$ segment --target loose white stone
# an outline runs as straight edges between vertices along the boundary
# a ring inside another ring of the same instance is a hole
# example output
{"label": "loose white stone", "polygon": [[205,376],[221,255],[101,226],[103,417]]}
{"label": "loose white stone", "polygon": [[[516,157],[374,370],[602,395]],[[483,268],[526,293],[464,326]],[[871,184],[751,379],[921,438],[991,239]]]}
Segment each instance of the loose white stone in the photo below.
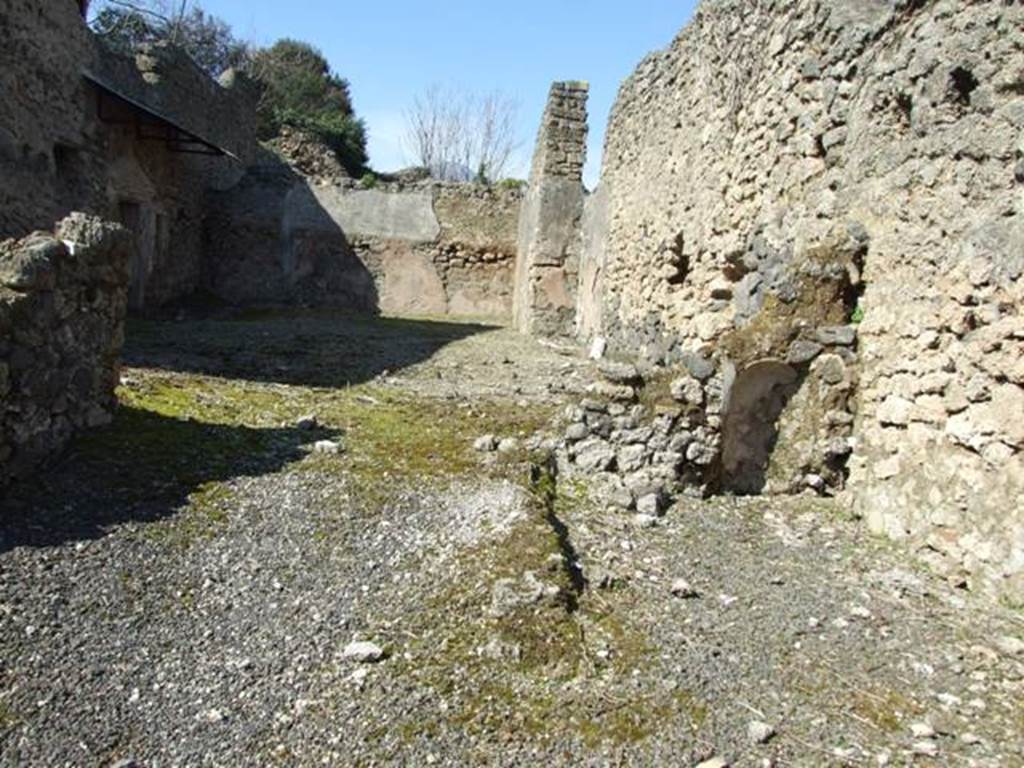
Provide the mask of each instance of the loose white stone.
{"label": "loose white stone", "polygon": [[340,454],[342,450],[341,445],[336,442],[328,440],[322,440],[315,443],[313,449],[315,453],[326,454]]}
{"label": "loose white stone", "polygon": [[936,734],[934,729],[929,723],[915,723],[911,725],[911,731],[914,737],[920,739],[928,739],[933,738]]}
{"label": "loose white stone", "polygon": [[343,658],[363,663],[374,663],[385,659],[385,653],[383,649],[375,643],[364,641],[358,641],[349,644],[343,651]]}
{"label": "loose white stone", "polygon": [[497,449],[498,445],[498,442],[494,435],[485,435],[478,438],[474,443],[474,450],[481,452],[491,452]]}
{"label": "loose white stone", "polygon": [[775,734],[775,727],[761,721],[751,721],[748,726],[748,739],[753,744],[763,744],[768,742]]}
{"label": "loose white stone", "polygon": [[503,454],[509,454],[514,452],[519,449],[520,445],[519,441],[514,438],[506,438],[501,440],[498,446],[498,451]]}
{"label": "loose white stone", "polygon": [[670,589],[672,594],[677,597],[684,599],[693,599],[699,597],[699,593],[685,578],[678,578],[673,581]]}
{"label": "loose white stone", "polygon": [[1024,642],[1018,638],[1010,636],[1005,636],[998,638],[995,642],[996,648],[1003,654],[1009,656],[1019,656],[1024,655]]}
{"label": "loose white stone", "polygon": [[937,743],[932,740],[923,740],[914,743],[912,747],[914,754],[925,756],[938,756],[939,750]]}

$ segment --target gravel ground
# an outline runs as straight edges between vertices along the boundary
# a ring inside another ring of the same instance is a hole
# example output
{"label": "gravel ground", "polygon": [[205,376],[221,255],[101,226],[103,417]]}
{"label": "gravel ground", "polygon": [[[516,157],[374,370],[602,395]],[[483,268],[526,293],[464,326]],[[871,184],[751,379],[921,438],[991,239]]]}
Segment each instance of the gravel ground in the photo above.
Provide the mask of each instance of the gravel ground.
{"label": "gravel ground", "polygon": [[[588,381],[588,364],[562,351],[489,327],[300,313],[134,325],[129,333],[122,412],[112,427],[80,440],[61,462],[4,495],[0,516],[0,764],[45,766],[442,765],[693,765],[715,758],[732,765],[1024,765],[1024,619],[1020,611],[988,603],[927,574],[896,548],[869,537],[830,502],[800,498],[683,501],[651,529],[606,509],[576,477],[533,477],[523,450],[480,456],[471,445],[483,433],[525,440]],[[345,656],[356,639],[377,644],[385,658],[370,665]],[[339,444],[341,453],[314,453],[311,446],[325,439]]]}

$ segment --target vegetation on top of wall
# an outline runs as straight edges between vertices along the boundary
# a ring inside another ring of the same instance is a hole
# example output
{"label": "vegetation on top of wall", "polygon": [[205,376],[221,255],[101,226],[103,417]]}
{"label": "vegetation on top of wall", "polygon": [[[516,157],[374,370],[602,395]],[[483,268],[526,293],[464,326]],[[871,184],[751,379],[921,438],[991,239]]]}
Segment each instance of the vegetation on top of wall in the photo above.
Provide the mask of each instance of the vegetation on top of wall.
{"label": "vegetation on top of wall", "polygon": [[500,189],[505,190],[520,190],[525,188],[528,182],[526,180],[513,178],[504,178],[497,182],[496,186]]}
{"label": "vegetation on top of wall", "polygon": [[97,5],[98,10],[90,21],[90,27],[109,48],[130,55],[138,45],[147,43],[168,42],[184,49],[201,69],[214,78],[230,68],[241,66],[249,54],[249,44],[236,38],[228,24],[223,20],[204,11],[199,4],[192,2],[170,4],[164,0],[107,0]]}
{"label": "vegetation on top of wall", "polygon": [[348,81],[333,72],[320,50],[305,42],[283,38],[268,48],[258,48],[236,37],[227,22],[206,12],[195,0],[172,3],[167,0],[103,0],[90,20],[90,25],[101,41],[112,50],[130,55],[140,44],[166,42],[180,47],[212,78],[233,67],[245,70],[261,87],[261,96],[257,109],[258,135],[261,140],[275,139],[288,126],[312,133],[327,145],[350,174],[357,176],[365,169],[368,158],[366,126],[353,112]]}
{"label": "vegetation on top of wall", "polygon": [[323,54],[309,43],[284,38],[268,48],[255,50],[250,54],[247,70],[263,88],[257,112],[259,139],[267,140],[278,136],[285,125],[313,132],[333,151],[349,173],[356,175],[365,168],[368,159],[366,151],[367,138],[365,124],[354,115],[348,81],[333,72]]}

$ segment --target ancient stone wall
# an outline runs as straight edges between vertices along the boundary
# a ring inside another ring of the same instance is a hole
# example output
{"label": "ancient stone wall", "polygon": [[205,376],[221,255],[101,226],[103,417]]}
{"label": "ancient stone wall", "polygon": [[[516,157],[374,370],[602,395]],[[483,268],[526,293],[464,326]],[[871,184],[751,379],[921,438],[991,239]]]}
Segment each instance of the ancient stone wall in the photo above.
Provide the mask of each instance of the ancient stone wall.
{"label": "ancient stone wall", "polygon": [[54,0],[42,3],[35,0],[0,0],[0,123],[0,238],[24,235],[36,228],[50,228],[57,219],[76,205],[92,208],[103,205],[103,159],[95,149],[97,126],[88,119],[96,112],[91,104],[89,89],[79,72],[96,60],[96,48],[73,0]]}
{"label": "ancient stone wall", "polygon": [[234,189],[211,195],[206,225],[209,288],[220,297],[235,304],[298,302],[396,314],[443,315],[509,320],[512,306],[512,273],[521,192],[469,184],[389,183],[368,190],[338,175],[310,177],[268,152]]}
{"label": "ancient stone wall", "polygon": [[[234,185],[255,148],[255,94],[244,77],[228,72],[218,84],[202,73],[184,53],[165,46],[147,46],[134,57],[119,56],[104,50],[82,21],[77,4],[69,0],[42,3],[26,0],[0,0],[0,32],[5,42],[0,51],[0,217],[0,237],[20,237],[35,229],[45,229],[74,209],[125,223],[136,235],[130,303],[138,310],[160,305],[194,291],[201,278],[201,225],[204,188]],[[135,124],[138,113],[128,102],[139,105],[239,157],[203,157],[175,152],[169,143],[159,139],[164,126]],[[129,101],[109,97],[108,90],[118,93]]]}
{"label": "ancient stone wall", "polygon": [[[785,487],[796,477],[837,490],[844,486],[873,529],[907,540],[955,577],[1000,592],[1024,595],[1024,329],[1021,314],[1024,237],[1024,8],[1019,3],[881,0],[707,0],[669,48],[649,56],[623,85],[609,124],[601,182],[606,218],[589,227],[608,233],[583,258],[582,332],[608,336],[613,351],[641,351],[648,360],[711,367],[727,383],[718,431],[740,428],[740,439],[718,436],[721,485],[744,491],[735,467],[774,464]],[[743,431],[765,432],[749,414],[779,407],[767,456],[747,456]],[[808,436],[798,425],[816,420],[824,427]],[[838,447],[853,455],[836,466]]]}
{"label": "ancient stone wall", "polygon": [[548,336],[564,336],[573,334],[581,245],[581,222],[584,210],[584,192],[582,174],[586,153],[588,84],[578,82],[556,82],[552,86],[538,135],[527,194],[520,213],[514,301],[514,320],[517,328],[526,333]]}
{"label": "ancient stone wall", "polygon": [[0,485],[25,474],[39,463],[62,449],[76,429],[108,423],[116,403],[114,389],[117,383],[129,278],[130,236],[122,227],[75,213],[58,224],[56,235],[37,231],[23,239],[0,241],[0,458]]}

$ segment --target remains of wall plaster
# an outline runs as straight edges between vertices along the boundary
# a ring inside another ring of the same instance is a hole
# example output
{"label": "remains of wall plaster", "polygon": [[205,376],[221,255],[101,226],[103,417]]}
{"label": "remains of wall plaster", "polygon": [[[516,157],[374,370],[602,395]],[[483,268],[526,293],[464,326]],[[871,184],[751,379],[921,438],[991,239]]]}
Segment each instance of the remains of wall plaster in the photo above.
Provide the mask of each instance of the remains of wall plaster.
{"label": "remains of wall plaster", "polygon": [[[512,271],[521,192],[513,189],[429,182],[383,184],[367,190],[341,176],[308,176],[268,152],[235,188],[211,196],[205,232],[209,257],[209,288],[230,303],[307,303],[394,314],[441,315],[509,320],[512,307]],[[312,152],[307,148],[300,153],[307,161]]]}
{"label": "remains of wall plaster", "polygon": [[[851,334],[846,322],[860,320],[855,347],[840,345],[834,353],[801,344],[796,357],[816,354],[809,371],[822,364],[839,384],[820,392],[808,374],[767,432],[775,447],[764,470],[808,441],[797,428],[823,407],[827,421],[855,450],[846,470],[853,500],[874,529],[908,540],[954,576],[997,591],[1024,594],[1024,333],[1021,316],[1024,95],[1024,6],[999,2],[883,2],[707,0],[669,49],[650,55],[623,85],[610,121],[601,180],[607,199],[607,235],[593,261],[602,266],[599,280],[584,281],[580,329],[609,335],[613,350],[640,351],[649,359],[677,363],[687,356],[730,361],[739,371],[758,362],[748,354],[738,361],[728,342],[793,301],[792,267],[845,231],[866,246],[862,274],[852,277],[853,312],[810,327],[803,313],[777,319],[767,337],[820,344]],[[739,419],[739,430],[751,430],[765,432],[755,419]],[[601,306],[601,326],[593,321],[593,306]],[[737,453],[727,447],[725,473]]]}
{"label": "remains of wall plaster", "polygon": [[130,236],[122,227],[80,214],[73,214],[58,225],[56,235],[38,232],[19,240],[0,241],[0,467],[0,485],[23,475],[50,456],[61,450],[76,430],[108,423],[116,404],[114,389],[118,380],[129,274]]}
{"label": "remains of wall plaster", "polygon": [[539,132],[531,171],[529,188],[520,213],[514,304],[515,326],[522,332],[548,336],[571,335],[574,330],[581,244],[580,231],[584,205],[582,174],[586,153],[588,84],[576,82],[556,82],[552,86]]}

